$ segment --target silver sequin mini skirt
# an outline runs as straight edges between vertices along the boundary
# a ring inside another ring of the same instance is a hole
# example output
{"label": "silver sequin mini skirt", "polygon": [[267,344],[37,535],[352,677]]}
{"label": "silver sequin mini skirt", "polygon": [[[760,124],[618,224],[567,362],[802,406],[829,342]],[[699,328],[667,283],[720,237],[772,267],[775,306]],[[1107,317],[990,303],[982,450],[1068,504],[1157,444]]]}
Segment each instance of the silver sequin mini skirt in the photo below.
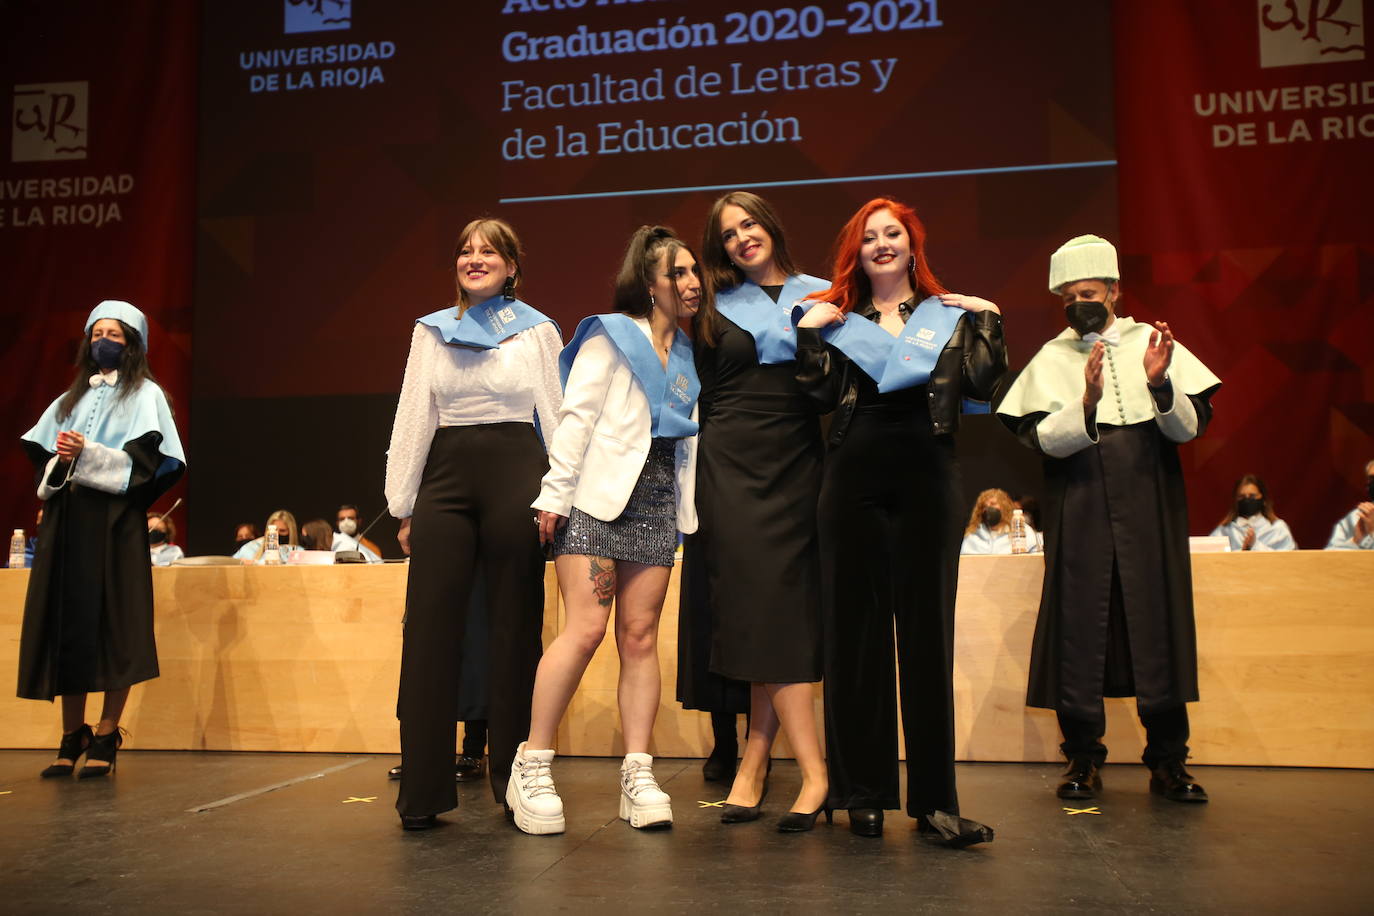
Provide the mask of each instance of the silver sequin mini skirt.
{"label": "silver sequin mini skirt", "polygon": [[625,508],[619,517],[610,522],[599,520],[574,507],[566,525],[555,534],[554,555],[570,554],[602,557],[655,566],[673,566],[677,540],[677,500],[675,474],[677,439],[657,438],[652,440],[648,456]]}

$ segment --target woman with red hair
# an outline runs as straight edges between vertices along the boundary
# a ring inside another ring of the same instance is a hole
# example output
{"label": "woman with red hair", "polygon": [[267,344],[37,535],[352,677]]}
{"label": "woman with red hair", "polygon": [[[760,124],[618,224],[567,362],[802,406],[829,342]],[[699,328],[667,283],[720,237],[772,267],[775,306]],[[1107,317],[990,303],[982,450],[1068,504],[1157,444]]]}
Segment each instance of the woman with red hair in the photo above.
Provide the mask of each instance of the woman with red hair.
{"label": "woman with red hair", "polygon": [[960,817],[955,781],[952,672],[955,597],[964,511],[954,439],[963,400],[990,401],[1008,363],[999,309],[988,300],[946,292],[926,263],[924,227],[910,207],[882,197],[864,205],[846,224],[837,239],[832,288],[812,295],[819,303],[798,319],[798,380],[832,416],[818,514],[826,646],[825,711],[831,804],[849,810],[851,831],[862,836],[881,836],[884,810],[899,808],[894,618],[908,778],[907,813],[918,819],[920,832],[959,847],[992,839],[992,830]]}

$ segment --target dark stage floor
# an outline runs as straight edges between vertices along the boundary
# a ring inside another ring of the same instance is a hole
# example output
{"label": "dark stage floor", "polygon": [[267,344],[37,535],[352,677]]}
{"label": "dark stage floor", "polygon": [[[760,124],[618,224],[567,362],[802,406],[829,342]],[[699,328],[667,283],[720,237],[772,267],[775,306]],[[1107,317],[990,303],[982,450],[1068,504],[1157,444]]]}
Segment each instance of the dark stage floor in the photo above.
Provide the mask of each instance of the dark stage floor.
{"label": "dark stage floor", "polygon": [[616,760],[561,759],[554,771],[569,811],[566,835],[528,838],[510,826],[485,786],[460,785],[461,806],[435,831],[403,833],[393,808],[395,785],[385,777],[395,758],[372,756],[142,752],[121,755],[119,773],[105,781],[39,780],[50,753],[6,750],[0,759],[0,910],[7,913],[104,912],[258,913],[699,911],[715,907],[744,912],[864,912],[1153,913],[1229,912],[1366,913],[1374,909],[1374,772],[1201,767],[1193,771],[1214,798],[1208,806],[1172,803],[1149,794],[1142,766],[1108,766],[1099,814],[1069,814],[1052,792],[1060,768],[1046,765],[984,764],[959,767],[965,812],[996,827],[995,843],[958,852],[918,841],[907,818],[891,816],[881,841],[853,837],[842,813],[812,834],[778,835],[772,828],[800,781],[793,762],[778,762],[765,821],[728,827],[718,824],[718,810],[698,803],[722,799],[722,789],[701,781],[699,760],[659,760],[656,772],[674,799],[676,827],[666,832],[637,832],[616,818]]}

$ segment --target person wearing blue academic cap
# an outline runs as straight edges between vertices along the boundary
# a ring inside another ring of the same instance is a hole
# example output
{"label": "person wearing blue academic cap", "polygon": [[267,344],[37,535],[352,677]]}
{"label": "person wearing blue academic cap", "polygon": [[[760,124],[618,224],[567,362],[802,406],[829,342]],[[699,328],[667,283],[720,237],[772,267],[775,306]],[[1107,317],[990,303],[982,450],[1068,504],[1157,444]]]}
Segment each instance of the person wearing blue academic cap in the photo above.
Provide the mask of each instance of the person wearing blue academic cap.
{"label": "person wearing blue academic cap", "polygon": [[[87,756],[79,777],[103,776],[112,771],[122,738],[118,724],[132,685],[158,676],[146,509],[183,476],[186,461],[167,396],[155,380],[148,364],[148,323],[143,313],[126,301],[104,300],[89,314],[78,351],[75,376],[69,390],[54,401],[21,440],[37,471],[37,492],[46,507],[26,597],[19,655],[18,696],[49,701],[62,696],[63,737],[54,763],[41,773],[46,777],[71,776],[81,755]],[[104,692],[102,715],[94,731],[83,719],[89,692]]]}

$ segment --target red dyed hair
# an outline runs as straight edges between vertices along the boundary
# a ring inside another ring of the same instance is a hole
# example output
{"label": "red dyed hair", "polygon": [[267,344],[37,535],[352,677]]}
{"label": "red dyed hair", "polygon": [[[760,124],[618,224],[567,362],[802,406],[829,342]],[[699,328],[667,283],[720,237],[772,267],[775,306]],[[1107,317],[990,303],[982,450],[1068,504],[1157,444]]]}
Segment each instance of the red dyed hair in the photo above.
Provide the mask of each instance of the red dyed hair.
{"label": "red dyed hair", "polygon": [[875,198],[862,206],[844,225],[835,241],[831,288],[808,295],[807,299],[830,302],[847,314],[871,294],[871,284],[860,263],[860,253],[866,223],[874,213],[888,209],[906,230],[911,242],[913,261],[910,271],[916,301],[948,292],[930,270],[925,254],[926,230],[912,208],[890,198]]}

